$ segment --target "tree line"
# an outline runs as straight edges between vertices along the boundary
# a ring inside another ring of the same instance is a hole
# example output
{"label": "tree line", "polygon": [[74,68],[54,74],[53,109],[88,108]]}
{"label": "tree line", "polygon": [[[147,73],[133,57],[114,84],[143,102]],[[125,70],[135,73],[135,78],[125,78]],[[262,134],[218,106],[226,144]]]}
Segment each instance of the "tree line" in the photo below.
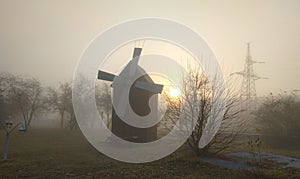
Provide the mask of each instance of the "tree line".
{"label": "tree line", "polygon": [[[0,73],[0,119],[3,123],[10,115],[15,120],[19,120],[23,122],[24,126],[29,129],[33,120],[39,116],[40,114],[52,112],[58,112],[60,121],[59,128],[65,128],[76,129],[78,126],[76,120],[72,102],[72,83],[71,81],[60,83],[57,88],[42,85],[40,81],[35,78],[26,78],[8,73]],[[110,90],[108,85],[104,84],[105,85],[98,85],[96,89],[96,98],[98,109],[104,117],[109,118],[111,114],[110,113],[111,108]]]}
{"label": "tree line", "polygon": [[[198,101],[198,110],[196,125],[187,143],[193,150],[198,155],[205,153],[217,153],[222,152],[234,144],[240,136],[239,134],[243,132],[248,123],[239,115],[242,111],[239,105],[239,95],[232,92],[232,85],[227,85],[227,90],[218,90],[219,81],[210,82],[202,70],[189,69],[188,75],[182,76],[182,92],[181,97],[176,99],[164,94],[167,105],[166,113],[159,125],[164,126],[166,130],[171,130],[178,120],[180,112],[180,107],[184,101],[190,103],[195,100]],[[9,116],[13,116],[13,119],[18,119],[22,121],[27,129],[30,128],[31,123],[39,114],[53,112],[57,112],[60,122],[58,127],[63,128],[76,129],[78,126],[73,108],[72,97],[72,81],[60,83],[58,87],[42,86],[41,82],[34,78],[25,78],[15,75],[3,72],[0,76],[0,120],[4,120]],[[300,100],[295,93],[286,94],[272,95],[266,97],[262,104],[253,113],[263,133],[267,139],[267,143],[275,145],[281,145],[290,141],[288,145],[300,140],[299,136],[300,122],[299,118],[300,114]],[[226,102],[225,111],[222,118],[222,123],[218,132],[210,143],[205,147],[201,149],[198,148],[198,143],[203,134],[203,130],[209,118],[222,110],[220,108],[212,112],[211,107],[218,102],[213,100],[212,96],[225,97]],[[108,127],[111,128],[112,103],[111,102],[111,86],[104,82],[96,83],[95,90],[95,95],[96,103],[100,116],[105,120]],[[182,124],[182,128],[188,128],[188,125]]]}
{"label": "tree line", "polygon": [[261,106],[254,112],[256,120],[260,124],[261,128],[266,144],[272,147],[280,148],[284,148],[299,149],[300,145],[300,131],[299,133],[300,127],[300,98],[296,91],[291,92],[289,93],[285,91],[275,95],[272,93],[265,97],[263,102]]}

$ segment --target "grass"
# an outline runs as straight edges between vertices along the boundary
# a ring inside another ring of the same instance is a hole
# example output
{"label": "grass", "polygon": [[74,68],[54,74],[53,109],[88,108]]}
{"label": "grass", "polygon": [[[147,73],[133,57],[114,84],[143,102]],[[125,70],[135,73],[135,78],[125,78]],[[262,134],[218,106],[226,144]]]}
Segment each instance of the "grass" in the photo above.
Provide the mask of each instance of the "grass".
{"label": "grass", "polygon": [[[261,152],[265,152],[270,153],[282,155],[296,158],[300,158],[300,148],[298,147],[289,148],[289,149],[285,147],[276,147],[268,145],[267,142],[261,139],[260,150]],[[229,148],[230,149],[225,152],[229,153],[242,151],[246,151],[251,152],[251,148],[246,144],[251,140],[249,139],[256,140],[257,137],[252,137],[254,138],[247,138],[239,139],[239,144],[238,144],[233,147]],[[254,149],[257,153],[258,148],[254,146]]]}
{"label": "grass", "polygon": [[[171,155],[163,159],[154,162],[143,164],[130,164],[117,161],[109,158],[94,149],[85,139],[80,130],[72,131],[64,129],[35,129],[33,128],[24,133],[16,131],[10,136],[9,147],[8,161],[0,161],[0,178],[256,178],[255,173],[247,171],[237,171],[225,169],[202,162],[199,158],[194,156],[186,147],[183,147]],[[279,176],[283,178],[295,177],[300,176],[300,171],[293,169],[285,169],[281,170],[271,170],[266,172],[266,178]],[[0,154],[3,154],[4,133],[0,132]]]}

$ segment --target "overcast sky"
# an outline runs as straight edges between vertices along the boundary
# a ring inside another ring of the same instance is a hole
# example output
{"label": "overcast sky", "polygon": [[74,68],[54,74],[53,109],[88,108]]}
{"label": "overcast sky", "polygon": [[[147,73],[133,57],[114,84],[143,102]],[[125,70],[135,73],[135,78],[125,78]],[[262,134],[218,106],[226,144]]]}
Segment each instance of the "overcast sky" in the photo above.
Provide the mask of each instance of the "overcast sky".
{"label": "overcast sky", "polygon": [[152,17],[159,17],[172,19],[188,26],[198,33],[203,37],[227,71],[242,71],[246,53],[246,42],[251,41],[253,59],[263,61],[267,64],[256,64],[254,70],[259,75],[271,79],[256,81],[257,89],[259,96],[271,92],[279,92],[280,89],[289,91],[300,88],[300,0],[209,0],[205,1],[197,0],[187,0],[177,1],[173,0],[147,1],[140,0],[132,1],[115,1],[111,0],[103,1],[79,1],[67,0],[63,1],[55,0],[44,1],[40,0],[18,0],[0,0],[0,71],[12,72],[29,77],[36,77],[48,85],[55,85],[60,81],[64,81],[72,79],[75,68],[81,54],[90,42],[94,38],[101,32],[113,25],[133,18]]}

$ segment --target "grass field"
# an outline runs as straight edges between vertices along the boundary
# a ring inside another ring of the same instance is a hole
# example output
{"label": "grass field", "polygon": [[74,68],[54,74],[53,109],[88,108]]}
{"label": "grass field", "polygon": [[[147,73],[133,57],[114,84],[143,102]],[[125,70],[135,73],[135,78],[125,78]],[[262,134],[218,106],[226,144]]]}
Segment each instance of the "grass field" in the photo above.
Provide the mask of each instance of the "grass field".
{"label": "grass field", "polygon": [[[211,165],[203,162],[192,154],[186,147],[183,147],[171,155],[161,160],[145,164],[129,164],[116,161],[107,157],[96,150],[87,142],[79,130],[72,131],[64,129],[35,129],[33,128],[24,133],[15,131],[10,137],[8,161],[0,161],[0,178],[257,178],[256,172],[230,170]],[[264,178],[300,178],[300,171],[295,169],[287,168],[289,169],[271,170],[265,171]],[[0,139],[0,153],[3,154],[3,150],[4,134],[2,129]]]}

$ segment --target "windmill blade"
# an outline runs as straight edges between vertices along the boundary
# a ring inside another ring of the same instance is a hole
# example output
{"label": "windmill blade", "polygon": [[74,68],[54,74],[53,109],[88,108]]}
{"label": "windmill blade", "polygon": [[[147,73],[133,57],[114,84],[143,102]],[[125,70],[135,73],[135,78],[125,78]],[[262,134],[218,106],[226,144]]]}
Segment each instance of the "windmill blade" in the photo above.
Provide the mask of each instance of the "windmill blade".
{"label": "windmill blade", "polygon": [[141,54],[142,48],[134,48],[134,51],[132,61],[129,63],[131,63],[130,66],[129,76],[133,76],[135,74],[138,64],[139,58]]}
{"label": "windmill blade", "polygon": [[[122,79],[126,81],[127,81],[126,78],[130,78],[135,75],[136,71],[136,70],[138,67],[138,63],[139,59],[142,49],[143,48],[134,48],[133,58],[132,59],[129,63],[130,63],[129,72],[128,71],[129,76],[124,79],[123,75],[122,78]],[[117,105],[118,105],[119,113],[119,117],[123,118],[125,115],[127,107],[128,101],[129,100],[128,97],[126,90],[123,90],[121,93],[121,95]]]}
{"label": "windmill blade", "polygon": [[113,81],[116,76],[116,75],[109,73],[99,70],[98,73],[98,79],[109,81]]}
{"label": "windmill blade", "polygon": [[124,118],[127,108],[127,106],[129,99],[128,100],[129,96],[127,95],[126,94],[125,89],[121,94],[121,95],[117,104],[118,114],[118,115],[120,118]]}
{"label": "windmill blade", "polygon": [[142,48],[134,48],[133,58],[138,57],[141,55]]}
{"label": "windmill blade", "polygon": [[140,81],[137,81],[134,83],[135,87],[145,90],[146,90],[153,93],[158,94],[156,93],[161,93],[163,89],[163,85],[158,84],[154,84]]}

